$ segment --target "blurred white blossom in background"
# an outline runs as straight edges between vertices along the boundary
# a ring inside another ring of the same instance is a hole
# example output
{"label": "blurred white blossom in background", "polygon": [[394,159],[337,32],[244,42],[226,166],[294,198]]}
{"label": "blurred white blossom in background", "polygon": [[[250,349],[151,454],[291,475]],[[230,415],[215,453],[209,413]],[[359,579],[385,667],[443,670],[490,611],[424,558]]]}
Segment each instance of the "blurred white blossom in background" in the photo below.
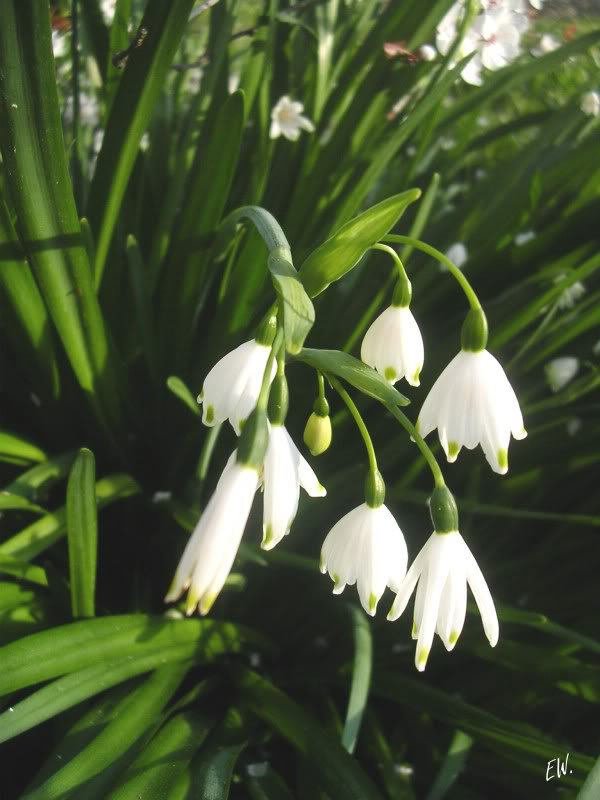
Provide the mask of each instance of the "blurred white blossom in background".
{"label": "blurred white blossom in background", "polygon": [[563,356],[555,359],[548,363],[545,367],[546,378],[550,387],[553,392],[558,392],[568,384],[575,376],[579,370],[580,363],[578,358],[571,356]]}
{"label": "blurred white blossom in background", "polygon": [[561,46],[561,42],[556,39],[553,35],[547,33],[542,35],[538,44],[537,47],[533,48],[531,52],[535,56],[540,56],[552,52]]}
{"label": "blurred white blossom in background", "polygon": [[600,93],[592,91],[583,95],[580,106],[581,111],[587,114],[595,117],[600,114]]}
{"label": "blurred white blossom in background", "polygon": [[[564,310],[572,309],[580,298],[586,293],[586,287],[580,281],[576,281],[565,288],[560,294],[557,305],[559,309]],[[566,273],[561,273],[555,277],[554,282],[555,284],[559,284],[564,281],[567,276]]]}
{"label": "blurred white blossom in background", "polygon": [[525,244],[535,238],[536,234],[533,230],[528,230],[519,233],[515,235],[514,241],[515,245],[519,247]]}
{"label": "blurred white blossom in background", "polygon": [[[458,242],[453,244],[446,250],[445,254],[449,260],[453,262],[458,268],[462,268],[468,259],[468,251],[464,244]],[[440,264],[440,271],[447,271],[447,267],[443,264]]]}
{"label": "blurred white blossom in background", "polygon": [[282,135],[290,141],[295,141],[299,138],[301,130],[312,132],[314,131],[314,125],[308,118],[302,115],[304,109],[304,105],[297,101],[293,101],[286,95],[281,97],[272,110],[271,117],[270,138],[274,139]]}
{"label": "blurred white blossom in background", "polygon": [[[481,13],[477,15],[466,32],[456,55],[456,61],[471,53],[475,53],[461,73],[463,80],[473,85],[482,85],[484,78],[483,69],[496,70],[508,65],[521,53],[520,43],[522,34],[529,28],[527,8],[523,0],[483,0]],[[436,37],[436,47],[443,56],[449,52],[456,39],[465,7],[463,2],[456,2],[439,24]]]}

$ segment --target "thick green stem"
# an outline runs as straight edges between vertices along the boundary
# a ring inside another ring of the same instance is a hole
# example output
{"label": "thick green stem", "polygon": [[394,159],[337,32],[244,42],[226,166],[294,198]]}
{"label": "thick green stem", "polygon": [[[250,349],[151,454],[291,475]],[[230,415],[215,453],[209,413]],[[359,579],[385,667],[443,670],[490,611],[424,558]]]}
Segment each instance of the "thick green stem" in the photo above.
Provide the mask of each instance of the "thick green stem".
{"label": "thick green stem", "polygon": [[337,379],[328,374],[328,379],[332,386],[340,396],[348,408],[359,430],[364,442],[367,451],[370,467],[370,471],[375,475],[378,471],[377,462],[374,447],[370,435],[362,417],[356,405],[348,393]]}
{"label": "thick green stem", "polygon": [[263,375],[260,393],[256,408],[266,412],[268,404],[269,394],[271,382],[271,374],[274,361],[281,347],[283,340],[283,329],[279,327],[272,345]]}
{"label": "thick green stem", "polygon": [[445,486],[444,478],[440,467],[433,453],[415,427],[401,410],[396,406],[386,404],[386,407],[390,412],[400,423],[411,436],[417,445],[425,459],[432,473],[436,487],[440,488]]}
{"label": "thick green stem", "polygon": [[433,247],[417,239],[407,236],[391,234],[384,237],[384,241],[394,243],[407,244],[431,256],[446,266],[452,275],[457,281],[461,287],[472,309],[477,310],[481,309],[481,304],[476,293],[468,280],[461,271],[445,254]]}

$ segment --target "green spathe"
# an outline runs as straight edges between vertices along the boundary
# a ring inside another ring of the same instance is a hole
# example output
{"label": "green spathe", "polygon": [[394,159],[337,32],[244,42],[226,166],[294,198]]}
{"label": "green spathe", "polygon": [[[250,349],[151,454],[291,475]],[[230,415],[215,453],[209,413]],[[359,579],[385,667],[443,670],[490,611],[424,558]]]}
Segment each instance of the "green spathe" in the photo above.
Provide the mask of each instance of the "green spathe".
{"label": "green spathe", "polygon": [[468,313],[463,323],[461,331],[461,346],[462,350],[476,353],[485,350],[488,342],[488,326],[486,316],[482,308],[472,308]]}
{"label": "green spathe", "polygon": [[269,434],[267,415],[263,409],[256,408],[247,419],[244,425],[240,436],[237,454],[237,463],[242,465],[259,469],[263,464],[268,444]]}
{"label": "green spathe", "polygon": [[271,424],[278,425],[284,425],[287,416],[289,404],[289,393],[287,380],[284,374],[277,374],[272,383],[269,395],[268,410],[268,417]]}
{"label": "green spathe", "polygon": [[365,503],[371,508],[377,508],[383,505],[385,501],[385,493],[386,489],[384,480],[379,470],[370,470],[365,481]]}
{"label": "green spathe", "polygon": [[434,529],[436,533],[441,534],[458,531],[459,522],[457,505],[453,496],[449,489],[445,486],[435,488],[429,500],[429,506]]}

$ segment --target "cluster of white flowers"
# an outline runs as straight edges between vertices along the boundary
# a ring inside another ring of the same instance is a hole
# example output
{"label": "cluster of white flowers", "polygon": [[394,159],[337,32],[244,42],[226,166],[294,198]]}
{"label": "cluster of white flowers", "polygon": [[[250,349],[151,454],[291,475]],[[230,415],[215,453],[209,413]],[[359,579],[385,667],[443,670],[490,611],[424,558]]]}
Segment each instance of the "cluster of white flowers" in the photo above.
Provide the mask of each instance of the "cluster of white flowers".
{"label": "cluster of white flowers", "polygon": [[[271,550],[289,533],[298,508],[301,487],[312,497],[323,497],[326,492],[285,428],[288,400],[284,353],[272,342],[278,320],[271,316],[257,336],[224,356],[208,373],[198,400],[203,406],[203,423],[210,426],[229,421],[240,439],[184,551],[166,600],[175,601],[188,589],[185,612],[206,614],[217,598],[234,563],[257,489],[263,487],[263,549]],[[418,670],[424,670],[436,631],[449,651],[456,645],[465,621],[468,584],[478,606],[487,638],[493,647],[498,639],[498,621],[493,601],[482,572],[459,531],[457,507],[437,467],[436,486],[429,502],[434,531],[408,570],[408,549],[401,529],[385,503],[385,485],[376,465],[372,444],[357,408],[333,376],[328,377],[350,408],[369,450],[370,467],[365,488],[365,502],[345,514],[330,530],[322,545],[320,569],[331,576],[335,595],[356,584],[362,607],[373,616],[387,587],[397,594],[387,619],[394,620],[402,614],[415,590],[413,638],[417,639],[415,662]],[[487,321],[473,292],[471,307],[463,325],[460,351],[442,372],[426,397],[415,428],[408,427],[422,449],[428,450],[422,438],[436,428],[448,462],[454,462],[462,448],[481,447],[494,472],[507,473],[509,439],[526,437],[518,400],[499,362],[487,350]],[[361,349],[362,360],[392,385],[403,378],[417,387],[424,360],[423,338],[410,308],[413,290],[395,251],[383,244],[377,248],[388,250],[399,266],[400,275],[391,306],[384,310],[366,332]],[[325,451],[331,440],[331,426],[322,377],[319,396],[305,431],[305,440],[313,454]],[[270,390],[267,415],[264,396]]]}
{"label": "cluster of white flowers", "polygon": [[[484,78],[484,69],[495,71],[510,64],[521,53],[521,36],[529,28],[528,4],[523,0],[482,0],[480,13],[476,16],[466,31],[454,58],[455,62],[468,55],[473,54],[470,60],[461,73],[462,78],[468,83],[474,85],[482,85]],[[459,0],[448,12],[438,26],[436,37],[436,45],[439,52],[446,56],[456,41],[466,8],[465,4]],[[542,6],[539,2],[535,7]]]}

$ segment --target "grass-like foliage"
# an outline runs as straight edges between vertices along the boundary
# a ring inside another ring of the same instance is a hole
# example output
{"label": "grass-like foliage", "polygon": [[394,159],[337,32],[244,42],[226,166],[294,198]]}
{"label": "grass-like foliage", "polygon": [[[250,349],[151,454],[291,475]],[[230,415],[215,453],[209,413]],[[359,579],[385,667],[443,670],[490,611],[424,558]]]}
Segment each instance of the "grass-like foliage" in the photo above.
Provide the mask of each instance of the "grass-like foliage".
{"label": "grass-like foliage", "polygon": [[[588,94],[599,89],[600,21],[557,18],[533,12],[520,54],[473,86],[460,79],[469,59],[458,44],[430,60],[420,48],[433,43],[452,0],[195,0],[117,0],[111,18],[100,0],[2,0],[0,11],[0,746],[1,798],[339,800],[600,797],[599,751],[600,645],[598,618],[600,412],[600,122]],[[429,465],[397,420],[416,420],[428,389],[460,347],[460,327],[469,306],[455,278],[415,238],[457,260],[488,315],[490,351],[501,361],[520,400],[529,438],[511,445],[508,475],[493,473],[478,448],[448,465],[434,435],[427,439],[457,499],[462,533],[484,573],[501,621],[499,644],[489,648],[475,604],[469,604],[465,628],[452,654],[436,638],[425,673],[415,672],[411,608],[395,623],[384,619],[394,597],[386,591],[376,618],[364,614],[353,586],[334,598],[330,578],[319,574],[320,545],[336,521],[361,503],[372,453],[365,451],[355,421],[368,429],[387,488],[385,503],[402,527],[411,561],[431,534]],[[289,389],[288,430],[298,446],[319,391],[327,394],[333,430],[331,446],[311,464],[328,493],[325,499],[302,498],[291,533],[275,548],[261,550],[260,502],[255,503],[233,568],[207,616],[185,615],[186,601],[163,602],[183,551],[237,441],[229,422],[206,428],[197,399],[209,371],[225,354],[251,338],[276,309]],[[383,240],[399,254],[412,285],[412,307],[426,346],[420,387],[389,381],[359,361],[364,332],[391,301],[398,273]],[[275,106],[297,116],[294,134],[271,118]],[[478,4],[466,2],[461,37]],[[556,44],[538,49],[544,33]]]}

